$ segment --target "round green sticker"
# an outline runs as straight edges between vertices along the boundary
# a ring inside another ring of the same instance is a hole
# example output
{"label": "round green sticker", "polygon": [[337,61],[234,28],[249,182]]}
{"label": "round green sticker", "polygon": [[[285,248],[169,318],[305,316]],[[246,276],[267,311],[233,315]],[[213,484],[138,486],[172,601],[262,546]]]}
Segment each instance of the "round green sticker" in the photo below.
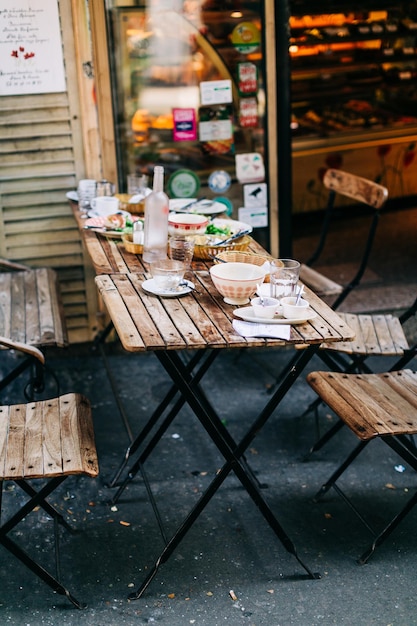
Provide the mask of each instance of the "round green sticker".
{"label": "round green sticker", "polygon": [[248,54],[254,52],[259,48],[261,40],[261,34],[257,26],[252,22],[240,22],[233,30],[231,36],[231,40],[234,47],[243,54]]}
{"label": "round green sticker", "polygon": [[195,173],[190,170],[178,170],[171,175],[168,181],[168,189],[171,196],[175,198],[187,198],[196,197],[200,188],[200,182]]}

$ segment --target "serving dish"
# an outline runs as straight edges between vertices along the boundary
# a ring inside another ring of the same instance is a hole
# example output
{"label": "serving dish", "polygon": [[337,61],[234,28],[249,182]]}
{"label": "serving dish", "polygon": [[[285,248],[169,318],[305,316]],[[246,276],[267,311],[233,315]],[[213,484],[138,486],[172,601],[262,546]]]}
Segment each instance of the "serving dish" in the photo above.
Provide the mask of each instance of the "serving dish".
{"label": "serving dish", "polygon": [[285,318],[278,313],[271,319],[257,317],[255,315],[252,306],[235,309],[233,312],[234,315],[246,321],[265,324],[301,324],[314,319],[317,317],[317,313],[311,309],[303,312],[301,318]]}

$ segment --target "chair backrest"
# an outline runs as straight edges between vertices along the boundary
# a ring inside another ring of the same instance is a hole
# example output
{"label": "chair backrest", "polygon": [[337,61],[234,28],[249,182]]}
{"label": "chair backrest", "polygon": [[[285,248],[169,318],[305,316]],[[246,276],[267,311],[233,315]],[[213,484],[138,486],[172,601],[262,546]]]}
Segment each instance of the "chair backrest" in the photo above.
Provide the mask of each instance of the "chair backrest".
{"label": "chair backrest", "polygon": [[388,190],[383,186],[372,181],[341,170],[329,169],[324,173],[323,184],[329,191],[328,199],[318,244],[314,252],[306,262],[306,266],[312,266],[318,259],[324,247],[327,238],[329,226],[334,209],[337,194],[341,195],[373,208],[368,234],[359,267],[355,275],[343,289],[332,306],[334,310],[342,303],[350,292],[360,283],[368,262],[374,240],[381,209],[388,198]]}

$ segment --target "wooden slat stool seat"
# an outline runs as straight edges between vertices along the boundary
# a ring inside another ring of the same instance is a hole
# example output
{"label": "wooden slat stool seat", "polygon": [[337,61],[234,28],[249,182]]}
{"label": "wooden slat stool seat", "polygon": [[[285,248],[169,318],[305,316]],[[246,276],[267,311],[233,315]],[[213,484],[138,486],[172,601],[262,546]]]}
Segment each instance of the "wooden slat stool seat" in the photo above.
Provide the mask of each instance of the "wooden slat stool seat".
{"label": "wooden slat stool seat", "polygon": [[[350,342],[339,342],[333,345],[329,343],[322,344],[319,355],[322,361],[333,371],[373,373],[366,361],[370,357],[390,357],[396,360],[390,367],[390,371],[404,369],[417,353],[417,345],[410,346],[405,331],[404,324],[417,313],[417,298],[410,307],[399,317],[389,314],[363,314],[339,313],[339,315],[355,333],[355,339]],[[310,449],[310,454],[319,450],[342,428],[344,422],[338,421],[314,443]],[[307,408],[305,414],[318,407],[321,400],[318,399]],[[316,411],[316,421],[318,425],[318,416]]]}
{"label": "wooden slat stool seat", "polygon": [[378,437],[397,453],[408,464],[417,472],[417,449],[410,437],[417,432],[417,372],[407,369],[379,374],[352,374],[317,371],[311,372],[307,377],[307,381],[320,397],[350,429],[358,438],[360,442],[347,458],[320,489],[315,497],[316,502],[332,487],[342,496],[374,536],[373,544],[362,555],[359,560],[361,564],[366,563],[375,550],[391,533],[417,502],[417,490],[402,509],[386,526],[381,532],[375,532],[336,483],[349,466],[370,441]]}
{"label": "wooden slat stool seat", "polygon": [[[44,350],[50,347],[66,347],[68,343],[68,338],[65,318],[57,274],[52,268],[42,268],[30,269],[23,265],[0,259],[0,335],[17,342],[28,344]],[[30,361],[24,360],[5,377],[0,382],[0,390],[5,388],[30,365]]]}
{"label": "wooden slat stool seat", "polygon": [[[78,608],[83,608],[87,605],[80,603],[60,581],[58,530],[59,523],[71,530],[62,515],[45,500],[69,475],[83,474],[92,477],[98,476],[98,464],[90,405],[88,400],[80,394],[69,393],[52,399],[9,406],[0,406],[0,513],[2,509],[2,498],[4,481],[14,481],[29,497],[28,501],[5,521],[1,520],[0,531],[0,543],[56,592],[65,596]],[[42,507],[54,520],[56,575],[54,576],[35,560],[8,535],[35,507]],[[36,491],[31,479],[42,479],[41,486]]]}

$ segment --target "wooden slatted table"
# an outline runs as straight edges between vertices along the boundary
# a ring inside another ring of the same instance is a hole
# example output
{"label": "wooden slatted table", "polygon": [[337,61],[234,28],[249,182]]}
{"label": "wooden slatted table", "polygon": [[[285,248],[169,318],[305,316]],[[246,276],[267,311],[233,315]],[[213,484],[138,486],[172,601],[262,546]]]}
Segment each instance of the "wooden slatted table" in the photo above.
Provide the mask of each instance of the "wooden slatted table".
{"label": "wooden slatted table", "polygon": [[[203,496],[195,503],[184,521],[175,531],[139,589],[130,595],[130,599],[139,598],[151,582],[161,564],[167,560],[226,478],[233,471],[257,506],[283,545],[298,561],[311,578],[317,577],[298,556],[294,545],[267,503],[244,456],[246,451],[322,343],[352,340],[355,335],[345,322],[308,288],[304,294],[317,316],[308,322],[292,326],[289,340],[257,338],[248,339],[238,335],[232,324],[234,307],[225,303],[211,281],[208,269],[209,263],[193,263],[191,279],[195,285],[195,291],[177,298],[162,298],[148,294],[142,289],[142,282],[149,277],[146,264],[142,264],[140,257],[125,252],[115,241],[84,229],[83,236],[97,273],[96,280],[97,287],[124,348],[133,353],[152,351],[164,368],[173,385],[129,448],[112,484],[119,478],[130,457],[143,447],[118,493],[143,465],[150,453],[155,451],[158,442],[185,402],[189,405],[195,415],[224,458],[224,465],[218,472]],[[294,365],[256,415],[239,442],[234,440],[223,422],[222,417],[211,404],[201,386],[204,374],[222,349],[268,349],[300,344],[308,347],[299,351]],[[252,249],[264,255],[268,254],[254,241]],[[157,424],[157,430],[145,446],[145,439]],[[164,416],[164,410],[170,408],[169,414]]]}

